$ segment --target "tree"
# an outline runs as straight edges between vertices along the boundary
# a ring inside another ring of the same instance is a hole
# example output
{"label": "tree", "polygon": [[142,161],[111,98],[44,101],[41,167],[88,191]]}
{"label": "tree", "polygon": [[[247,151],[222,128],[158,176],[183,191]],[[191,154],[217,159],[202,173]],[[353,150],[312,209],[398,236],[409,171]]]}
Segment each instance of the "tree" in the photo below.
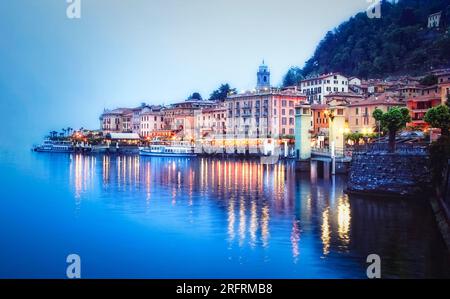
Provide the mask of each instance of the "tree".
{"label": "tree", "polygon": [[420,80],[420,84],[424,85],[425,86],[429,86],[436,85],[438,82],[438,78],[434,75],[429,75]]}
{"label": "tree", "polygon": [[440,105],[440,106],[435,107],[428,110],[424,118],[425,122],[426,122],[432,127],[441,129],[441,134],[445,136],[449,136],[450,122],[450,110],[448,106],[444,105]]}
{"label": "tree", "polygon": [[[308,59],[303,67],[303,75],[307,77],[317,74],[323,74],[331,71],[344,73],[349,76],[356,76],[364,78],[379,77],[407,74],[414,76],[449,64],[450,58],[450,35],[446,29],[449,24],[444,21],[448,20],[448,0],[403,0],[401,1],[382,1],[381,8],[384,16],[380,19],[369,19],[364,12],[359,13],[340,25],[335,29],[327,33],[317,47],[312,57]],[[443,11],[441,30],[426,30],[426,22],[428,15],[439,11]]]}
{"label": "tree", "polygon": [[302,74],[302,69],[298,67],[291,67],[288,71],[283,78],[283,87],[293,86],[296,85],[304,78]]}
{"label": "tree", "polygon": [[360,140],[365,136],[361,133],[356,132],[354,133],[350,133],[345,136],[347,140],[349,140],[353,142],[354,144],[358,146],[360,144]]}
{"label": "tree", "polygon": [[188,100],[195,100],[202,101],[203,99],[200,93],[198,92],[194,92],[193,94],[189,96]]}
{"label": "tree", "polygon": [[380,109],[376,109],[373,114],[374,120],[381,122],[381,127],[389,132],[389,152],[394,153],[396,148],[396,135],[398,131],[406,127],[406,124],[411,121],[410,113],[408,109],[404,107],[402,108],[398,107],[394,107],[390,109],[389,108],[388,112],[384,112]]}
{"label": "tree", "polygon": [[210,100],[213,101],[225,101],[227,97],[230,93],[235,93],[236,91],[236,89],[229,87],[231,86],[227,83],[228,84],[222,84],[218,89],[213,91],[213,92],[210,96]]}

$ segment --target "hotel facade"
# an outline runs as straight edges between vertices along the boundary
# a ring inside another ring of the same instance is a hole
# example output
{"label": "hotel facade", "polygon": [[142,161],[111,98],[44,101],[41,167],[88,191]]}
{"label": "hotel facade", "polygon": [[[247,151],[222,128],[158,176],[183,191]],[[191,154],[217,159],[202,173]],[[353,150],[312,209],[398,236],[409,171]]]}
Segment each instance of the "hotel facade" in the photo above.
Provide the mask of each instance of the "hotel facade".
{"label": "hotel facade", "polygon": [[305,103],[306,97],[297,88],[283,89],[278,89],[270,87],[270,72],[265,64],[261,65],[257,74],[257,86],[255,90],[239,94],[229,95],[226,101],[227,111],[227,134],[230,135],[240,136],[244,138],[275,138],[295,135],[295,106]]}

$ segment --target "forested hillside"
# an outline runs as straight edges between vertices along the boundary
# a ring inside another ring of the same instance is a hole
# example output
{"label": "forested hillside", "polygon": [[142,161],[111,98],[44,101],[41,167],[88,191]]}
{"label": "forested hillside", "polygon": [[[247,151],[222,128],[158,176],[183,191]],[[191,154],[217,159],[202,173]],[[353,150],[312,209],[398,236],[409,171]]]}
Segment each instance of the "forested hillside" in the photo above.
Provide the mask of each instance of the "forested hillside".
{"label": "forested hillside", "polygon": [[[351,76],[358,76],[364,78],[386,77],[390,75],[411,74],[420,74],[433,68],[450,65],[450,35],[449,31],[450,19],[450,0],[400,0],[396,3],[383,1],[381,12],[383,16],[379,19],[370,19],[365,12],[358,14],[328,33],[320,43],[311,59],[306,62],[303,68],[293,67],[284,78],[284,85],[290,85],[300,78],[335,71]],[[440,28],[428,29],[428,15],[442,11],[442,18]]]}

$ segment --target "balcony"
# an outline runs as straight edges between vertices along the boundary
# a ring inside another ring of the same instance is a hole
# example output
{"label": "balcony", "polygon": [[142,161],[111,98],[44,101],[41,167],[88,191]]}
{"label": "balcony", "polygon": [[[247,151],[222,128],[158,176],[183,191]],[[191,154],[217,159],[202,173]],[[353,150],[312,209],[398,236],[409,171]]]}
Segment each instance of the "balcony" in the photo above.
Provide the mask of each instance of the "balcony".
{"label": "balcony", "polygon": [[242,117],[247,118],[252,116],[251,111],[245,111],[242,113]]}

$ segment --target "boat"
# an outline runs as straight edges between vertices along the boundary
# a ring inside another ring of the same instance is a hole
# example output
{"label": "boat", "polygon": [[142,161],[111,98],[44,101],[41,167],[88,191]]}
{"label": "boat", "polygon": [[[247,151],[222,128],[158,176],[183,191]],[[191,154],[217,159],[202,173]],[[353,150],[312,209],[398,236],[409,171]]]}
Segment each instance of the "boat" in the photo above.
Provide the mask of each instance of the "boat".
{"label": "boat", "polygon": [[74,152],[74,148],[71,142],[69,141],[55,141],[48,139],[47,138],[42,145],[35,146],[33,147],[33,151],[38,152],[42,152],[61,153],[70,153]]}
{"label": "boat", "polygon": [[195,157],[198,155],[194,151],[194,147],[189,143],[162,143],[158,142],[158,143],[151,144],[148,146],[139,148],[139,152],[141,156],[167,157]]}

